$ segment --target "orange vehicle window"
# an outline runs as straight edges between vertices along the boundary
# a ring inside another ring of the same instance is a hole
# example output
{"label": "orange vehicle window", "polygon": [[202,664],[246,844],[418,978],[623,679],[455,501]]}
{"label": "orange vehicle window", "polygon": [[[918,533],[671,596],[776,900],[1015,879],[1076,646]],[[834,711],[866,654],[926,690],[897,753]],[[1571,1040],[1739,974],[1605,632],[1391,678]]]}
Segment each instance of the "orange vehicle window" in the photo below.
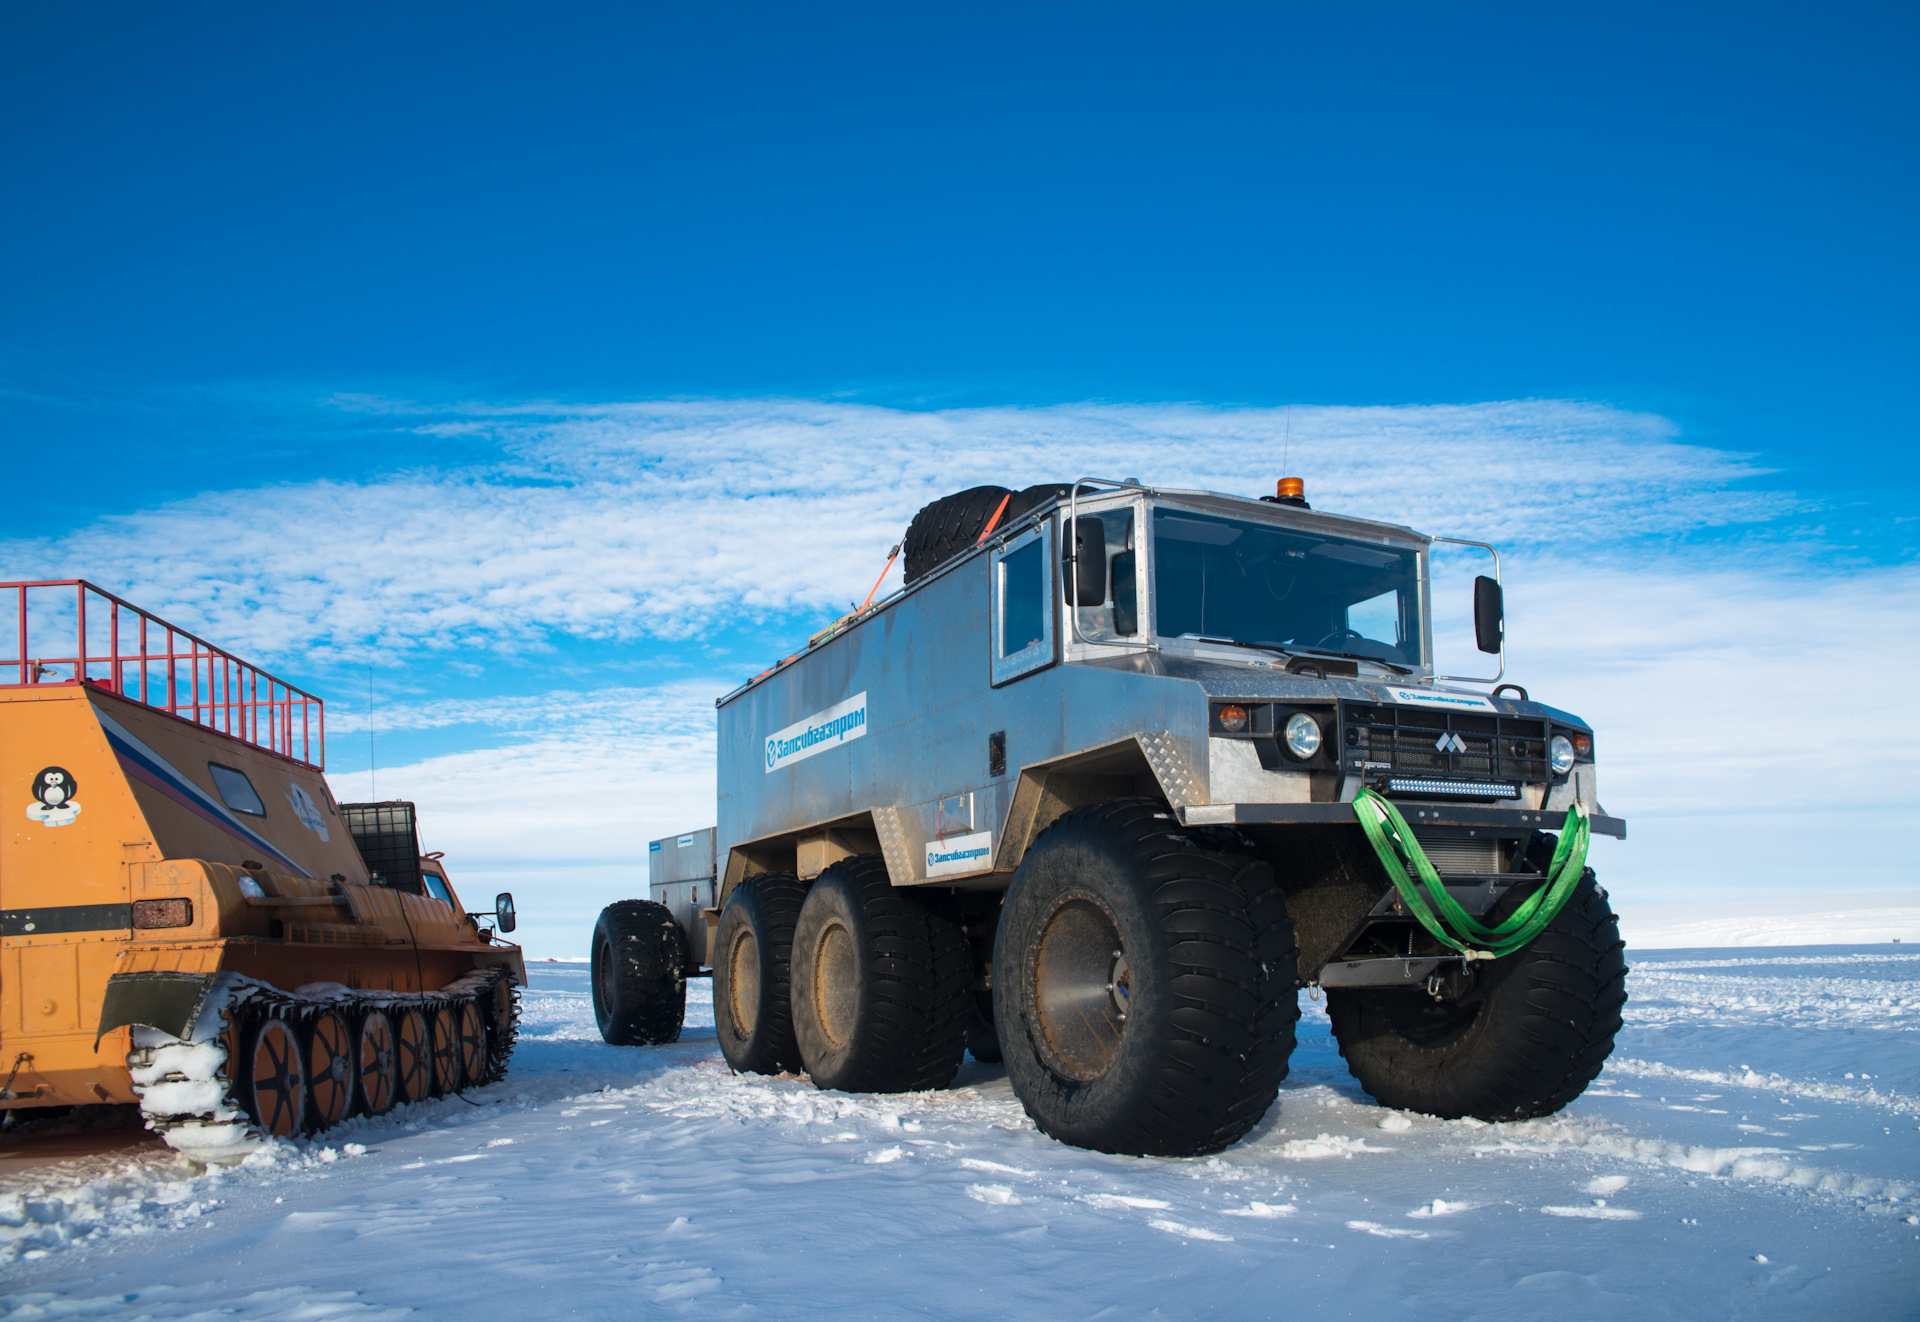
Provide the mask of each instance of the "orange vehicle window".
{"label": "orange vehicle window", "polygon": [[441,876],[429,870],[423,869],[421,874],[423,882],[431,895],[451,906],[453,902],[448,884]]}

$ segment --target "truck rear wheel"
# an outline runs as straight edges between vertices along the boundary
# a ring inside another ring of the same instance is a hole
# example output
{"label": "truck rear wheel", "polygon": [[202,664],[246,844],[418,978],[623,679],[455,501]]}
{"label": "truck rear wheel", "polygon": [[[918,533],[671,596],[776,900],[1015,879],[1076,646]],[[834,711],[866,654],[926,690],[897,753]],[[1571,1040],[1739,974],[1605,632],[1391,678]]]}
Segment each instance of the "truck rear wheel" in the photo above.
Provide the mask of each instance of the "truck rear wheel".
{"label": "truck rear wheel", "polygon": [[1298,954],[1284,898],[1264,861],[1202,846],[1157,800],[1121,799],[1074,809],[1050,826],[1029,849],[1007,893],[997,936],[994,971],[1000,1044],[1014,1091],[1041,1132],[1079,1146],[1125,1154],[1183,1156],[1218,1151],[1244,1136],[1273,1104],[1294,1044]]}
{"label": "truck rear wheel", "polygon": [[970,949],[961,925],[920,898],[894,889],[882,858],[861,855],[825,868],[809,891],[798,918],[793,947],[793,1023],[802,1062],[817,1087],[854,1092],[901,1092],[943,1088],[950,1082],[966,1049],[973,977]]}
{"label": "truck rear wheel", "polygon": [[626,900],[605,907],[597,920],[591,947],[592,994],[597,1026],[604,1040],[614,1045],[655,1045],[677,1042],[684,1023],[688,953],[685,935],[669,909],[653,900]]}
{"label": "truck rear wheel", "polygon": [[715,1025],[722,1053],[734,1071],[776,1074],[802,1063],[794,1035],[790,993],[793,936],[807,888],[791,873],[768,872],[745,879],[729,895],[715,934],[713,984]]}
{"label": "truck rear wheel", "polygon": [[1622,1024],[1626,968],[1616,919],[1589,871],[1559,915],[1530,946],[1477,969],[1475,986],[1459,1001],[1437,1001],[1420,990],[1328,990],[1327,1004],[1334,1034],[1352,1075],[1381,1105],[1453,1119],[1514,1120],[1553,1114],[1577,1097],[1599,1072]]}

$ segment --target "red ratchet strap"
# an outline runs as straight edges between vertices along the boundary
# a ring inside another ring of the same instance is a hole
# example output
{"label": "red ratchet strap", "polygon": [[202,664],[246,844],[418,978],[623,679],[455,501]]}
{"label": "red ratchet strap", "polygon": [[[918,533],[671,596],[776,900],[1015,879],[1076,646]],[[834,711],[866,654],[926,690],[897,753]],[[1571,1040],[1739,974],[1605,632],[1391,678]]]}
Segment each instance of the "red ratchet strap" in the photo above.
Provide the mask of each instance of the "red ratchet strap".
{"label": "red ratchet strap", "polygon": [[890,550],[888,560],[880,575],[866,599],[861,605],[856,613],[863,611],[871,604],[881,584],[901,551],[903,544],[895,544]]}
{"label": "red ratchet strap", "polygon": [[976,541],[976,545],[984,543],[997,525],[1011,498],[1011,491],[1002,500]]}

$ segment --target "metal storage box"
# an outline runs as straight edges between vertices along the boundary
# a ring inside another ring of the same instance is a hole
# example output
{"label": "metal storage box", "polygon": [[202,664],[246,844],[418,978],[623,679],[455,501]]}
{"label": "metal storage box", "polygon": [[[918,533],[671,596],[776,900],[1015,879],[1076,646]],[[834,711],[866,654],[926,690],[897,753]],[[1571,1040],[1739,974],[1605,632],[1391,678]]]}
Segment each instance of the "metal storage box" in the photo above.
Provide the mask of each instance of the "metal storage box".
{"label": "metal storage box", "polygon": [[652,841],[649,847],[649,898],[666,906],[684,931],[695,963],[703,962],[707,951],[707,928],[703,911],[716,905],[715,828],[705,829]]}

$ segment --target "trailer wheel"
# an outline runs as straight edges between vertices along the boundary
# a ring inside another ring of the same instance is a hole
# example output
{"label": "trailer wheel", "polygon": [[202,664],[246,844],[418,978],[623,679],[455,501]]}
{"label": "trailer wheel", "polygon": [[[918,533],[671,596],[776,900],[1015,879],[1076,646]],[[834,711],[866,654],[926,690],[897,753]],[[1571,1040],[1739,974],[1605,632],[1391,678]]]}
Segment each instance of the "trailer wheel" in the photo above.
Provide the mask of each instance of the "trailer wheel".
{"label": "trailer wheel", "polygon": [[591,950],[592,994],[597,1025],[604,1040],[614,1045],[657,1045],[678,1041],[684,1022],[689,955],[684,931],[666,906],[649,900],[626,900],[605,907],[596,923]]}
{"label": "trailer wheel", "polygon": [[1013,1088],[1034,1123],[1053,1138],[1095,1150],[1140,1155],[1188,1156],[1220,1150],[1246,1134],[1273,1104],[1295,1043],[1298,954],[1283,895],[1264,860],[1207,848],[1177,824],[1164,803],[1124,798],[1073,809],[1044,831],[1028,851],[1005,897],[993,965],[1000,1042]]}
{"label": "trailer wheel", "polygon": [[894,889],[882,858],[862,855],[826,867],[808,893],[798,918],[793,947],[793,1023],[802,1061],[816,1087],[855,1092],[902,1092],[943,1088],[950,1082],[966,1049],[973,977],[971,953],[962,925],[918,897]]}
{"label": "trailer wheel", "polygon": [[1621,1027],[1627,969],[1616,918],[1589,870],[1563,910],[1533,944],[1480,968],[1473,988],[1461,1001],[1437,1002],[1420,990],[1329,990],[1327,1003],[1333,1031],[1352,1075],[1381,1105],[1454,1119],[1470,1116],[1488,1121],[1525,1119],[1554,1113],[1576,1098],[1598,1074]]}
{"label": "trailer wheel", "polygon": [[807,889],[792,873],[760,873],[739,883],[729,895],[715,934],[713,984],[715,1025],[723,1055],[735,1071],[774,1074],[801,1065],[790,1005],[792,947],[795,927]]}

